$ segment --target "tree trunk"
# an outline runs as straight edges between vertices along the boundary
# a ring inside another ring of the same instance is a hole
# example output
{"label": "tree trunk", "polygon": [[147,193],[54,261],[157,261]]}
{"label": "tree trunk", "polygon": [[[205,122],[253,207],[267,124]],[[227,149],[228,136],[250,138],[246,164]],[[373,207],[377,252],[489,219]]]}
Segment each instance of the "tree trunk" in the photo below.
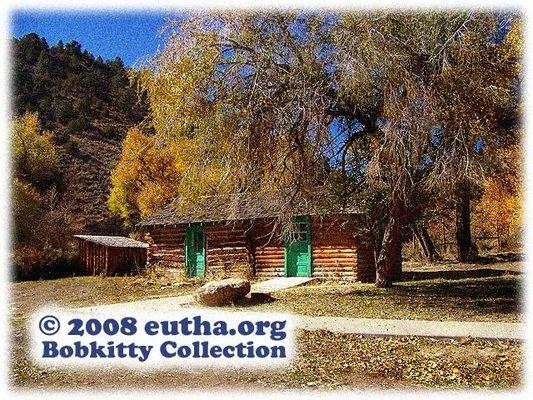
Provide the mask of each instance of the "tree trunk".
{"label": "tree trunk", "polygon": [[437,251],[435,247],[434,243],[428,231],[426,226],[413,225],[412,228],[413,234],[419,243],[426,259],[431,262],[442,259],[440,255]]}
{"label": "tree trunk", "polygon": [[381,249],[376,264],[376,278],[375,285],[378,287],[390,287],[394,281],[400,280],[401,274],[401,229],[402,225],[399,216],[395,215],[391,215],[384,233]]}
{"label": "tree trunk", "polygon": [[470,188],[467,182],[462,182],[459,186],[456,197],[456,236],[458,260],[461,262],[474,262],[477,256],[477,249],[472,239],[471,231],[470,210]]}
{"label": "tree trunk", "polygon": [[257,268],[255,256],[255,244],[254,237],[251,233],[253,228],[253,224],[250,220],[246,224],[244,233],[245,239],[245,247],[247,255],[248,262],[252,276],[256,276]]}

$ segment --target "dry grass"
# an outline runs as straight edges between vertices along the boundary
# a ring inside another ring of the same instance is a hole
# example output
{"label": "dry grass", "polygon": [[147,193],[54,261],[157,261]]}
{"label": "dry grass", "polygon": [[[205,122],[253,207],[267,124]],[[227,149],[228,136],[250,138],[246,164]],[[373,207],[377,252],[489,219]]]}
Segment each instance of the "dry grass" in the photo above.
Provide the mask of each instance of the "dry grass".
{"label": "dry grass", "polygon": [[77,307],[124,302],[151,298],[177,296],[190,293],[204,282],[199,279],[187,279],[183,278],[178,280],[164,274],[146,273],[145,275],[124,277],[109,277],[89,276],[66,278],[50,280],[18,282],[11,284],[12,315],[15,319],[19,317],[24,317],[42,305],[73,306]]}
{"label": "dry grass", "polygon": [[395,319],[415,319],[449,321],[453,320],[468,321],[521,322],[522,318],[520,311],[520,285],[521,279],[519,275],[503,275],[494,277],[462,279],[436,279],[424,281],[402,282],[389,289],[376,288],[373,284],[327,282],[288,289],[274,293],[275,302],[252,305],[244,305],[240,307],[251,308],[255,311],[281,311],[314,316],[334,316]]}
{"label": "dry grass", "polygon": [[367,389],[389,387],[436,387],[469,388],[477,387],[508,388],[519,386],[521,378],[521,344],[516,341],[495,341],[464,339],[459,340],[406,337],[372,338],[355,335],[337,334],[324,331],[310,332],[301,331],[298,337],[300,350],[299,355],[287,371],[270,375],[247,373],[243,375],[244,380],[266,387],[306,387],[321,388],[354,387]]}

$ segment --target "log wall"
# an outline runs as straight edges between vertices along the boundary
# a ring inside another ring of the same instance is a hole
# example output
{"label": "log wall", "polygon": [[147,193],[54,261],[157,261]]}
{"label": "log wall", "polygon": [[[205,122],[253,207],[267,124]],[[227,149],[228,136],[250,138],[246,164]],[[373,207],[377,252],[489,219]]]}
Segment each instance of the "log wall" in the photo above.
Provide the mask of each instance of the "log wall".
{"label": "log wall", "polygon": [[273,225],[272,221],[260,220],[256,220],[253,225],[252,234],[255,240],[254,252],[255,270],[257,276],[264,278],[280,277],[285,276],[284,263],[284,244],[279,237],[279,231],[272,235]]}
{"label": "log wall", "polygon": [[[349,217],[340,218],[311,218],[312,273],[313,277],[355,279],[367,282],[373,280],[375,276],[374,257],[373,248],[369,240],[357,235],[357,220]],[[284,243],[275,235],[271,237],[272,224],[264,221],[255,221],[252,231],[255,239],[255,270],[258,277],[268,278],[285,276],[284,255]]]}
{"label": "log wall", "polygon": [[149,243],[148,254],[148,264],[151,266],[162,266],[178,270],[184,273],[185,264],[184,240],[185,242],[185,227],[178,228],[174,227],[155,227],[145,231],[144,240]]}
{"label": "log wall", "polygon": [[[228,223],[208,223],[204,224],[206,240],[206,278],[220,278],[242,276],[250,276],[252,266],[250,253],[246,243],[246,223],[239,221]],[[163,266],[174,269],[177,274],[185,274],[185,232],[188,225],[180,225],[175,227],[158,227],[150,229],[145,232],[145,239],[149,244],[149,256],[148,261],[150,266]]]}
{"label": "log wall", "polygon": [[121,247],[113,247],[78,239],[78,248],[79,258],[83,268],[88,273],[92,275],[104,275],[109,276],[133,274],[144,268],[147,260],[147,248]]}
{"label": "log wall", "polygon": [[249,277],[252,271],[250,250],[247,246],[246,230],[248,227],[246,223],[242,221],[236,221],[228,223],[213,223],[205,225],[205,230],[207,250],[206,276],[215,279],[231,277]]}
{"label": "log wall", "polygon": [[[210,278],[218,278],[255,275],[262,278],[285,277],[284,256],[284,244],[277,233],[272,236],[273,222],[262,219],[252,222],[210,223],[204,224],[205,228],[207,252],[206,263],[206,276]],[[373,246],[367,238],[357,236],[357,221],[351,217],[341,218],[311,219],[312,261],[312,276],[326,278],[338,278],[355,279],[367,282],[375,280],[375,272]],[[175,227],[159,227],[151,228],[146,231],[145,239],[149,244],[149,264],[173,268],[180,273],[185,272],[184,240],[186,224]]]}
{"label": "log wall", "polygon": [[353,221],[344,219],[338,220],[330,218],[324,219],[312,218],[311,223],[312,262],[313,276],[327,278],[354,278],[356,269],[357,257],[357,243],[355,239],[355,229]]}
{"label": "log wall", "polygon": [[359,222],[357,216],[341,216],[334,218],[312,219],[312,231],[313,276],[328,278],[347,278],[365,282],[375,281],[374,247],[371,238],[362,235],[358,226]]}

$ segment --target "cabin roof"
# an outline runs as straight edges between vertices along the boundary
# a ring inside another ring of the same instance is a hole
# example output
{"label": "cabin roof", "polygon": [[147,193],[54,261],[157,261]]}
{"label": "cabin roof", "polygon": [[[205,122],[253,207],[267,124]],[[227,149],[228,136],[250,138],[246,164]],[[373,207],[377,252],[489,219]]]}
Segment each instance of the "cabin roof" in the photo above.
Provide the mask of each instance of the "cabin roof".
{"label": "cabin roof", "polygon": [[[167,226],[189,223],[229,221],[242,220],[251,220],[261,218],[275,218],[281,215],[281,201],[275,195],[267,193],[257,194],[234,194],[222,196],[205,196],[199,201],[192,202],[182,197],[176,198],[167,206],[157,211],[148,218],[138,224],[139,227],[145,227],[162,225]],[[317,196],[314,201],[301,200],[293,210],[293,216],[314,215],[353,214],[361,214],[360,210],[352,206],[340,206],[331,201],[331,196]]]}
{"label": "cabin roof", "polygon": [[74,237],[90,242],[107,246],[112,247],[146,248],[148,247],[148,244],[140,241],[135,240],[130,238],[118,236],[106,236],[84,235],[74,235]]}

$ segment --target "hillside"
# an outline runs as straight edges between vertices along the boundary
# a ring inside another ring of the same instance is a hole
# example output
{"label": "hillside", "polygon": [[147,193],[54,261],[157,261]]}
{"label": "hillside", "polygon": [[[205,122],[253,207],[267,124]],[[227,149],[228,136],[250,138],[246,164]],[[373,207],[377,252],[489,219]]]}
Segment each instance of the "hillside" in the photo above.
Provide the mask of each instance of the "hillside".
{"label": "hillside", "polygon": [[112,168],[118,160],[126,130],[143,119],[146,113],[146,106],[139,103],[134,89],[130,87],[126,69],[120,58],[110,61],[105,61],[82,49],[80,44],[74,41],[65,45],[61,42],[50,47],[44,38],[32,33],[13,41],[13,97],[14,113],[19,116],[28,111],[33,112],[37,111],[43,127],[53,133],[53,139],[60,162],[60,173],[56,185],[57,199],[56,206],[76,217],[80,230],[87,233],[114,234],[123,233],[122,223],[109,213],[107,202],[110,186],[109,176]]}

